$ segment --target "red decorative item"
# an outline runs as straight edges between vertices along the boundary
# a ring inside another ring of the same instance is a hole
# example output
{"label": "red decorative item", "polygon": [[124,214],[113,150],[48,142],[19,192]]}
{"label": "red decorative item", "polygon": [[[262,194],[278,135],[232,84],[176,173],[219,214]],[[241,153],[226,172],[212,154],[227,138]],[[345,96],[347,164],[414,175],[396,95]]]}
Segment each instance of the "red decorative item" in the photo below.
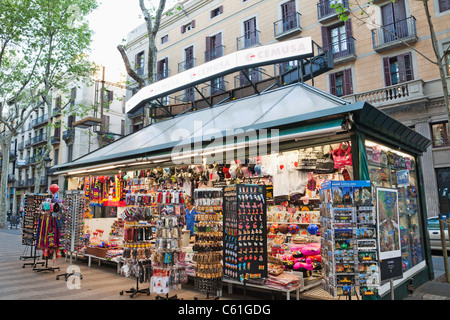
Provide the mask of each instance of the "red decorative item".
{"label": "red decorative item", "polygon": [[57,184],[52,184],[51,186],[50,184],[49,190],[53,193],[51,194],[55,194],[57,191],[58,193],[59,187]]}

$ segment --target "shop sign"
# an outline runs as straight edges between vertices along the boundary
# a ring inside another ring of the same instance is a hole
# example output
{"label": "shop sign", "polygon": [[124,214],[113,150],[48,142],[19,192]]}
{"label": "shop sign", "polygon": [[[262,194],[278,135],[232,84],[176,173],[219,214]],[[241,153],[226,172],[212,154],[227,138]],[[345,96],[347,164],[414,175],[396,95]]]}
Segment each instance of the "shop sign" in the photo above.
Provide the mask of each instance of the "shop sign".
{"label": "shop sign", "polygon": [[126,113],[130,112],[133,108],[143,101],[162,96],[178,91],[189,86],[191,86],[246,68],[266,65],[311,56],[313,54],[311,37],[306,37],[269,45],[261,46],[238,51],[213,60],[170,77],[156,82],[143,88],[127,101],[126,106]]}

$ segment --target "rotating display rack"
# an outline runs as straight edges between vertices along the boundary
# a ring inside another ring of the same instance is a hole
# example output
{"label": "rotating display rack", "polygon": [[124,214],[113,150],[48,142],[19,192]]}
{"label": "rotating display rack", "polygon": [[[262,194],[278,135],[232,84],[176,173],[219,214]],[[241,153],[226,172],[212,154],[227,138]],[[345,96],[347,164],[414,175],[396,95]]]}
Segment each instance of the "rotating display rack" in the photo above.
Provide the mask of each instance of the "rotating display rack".
{"label": "rotating display rack", "polygon": [[193,260],[195,263],[195,277],[194,282],[196,291],[204,293],[209,297],[210,294],[217,294],[221,291],[222,285],[222,274],[223,270],[222,261],[223,253],[222,255],[223,246],[222,241],[223,237],[222,214],[223,190],[219,188],[209,188],[207,189],[198,189],[194,191],[194,198],[196,211],[194,228],[195,242],[193,249],[194,253]]}

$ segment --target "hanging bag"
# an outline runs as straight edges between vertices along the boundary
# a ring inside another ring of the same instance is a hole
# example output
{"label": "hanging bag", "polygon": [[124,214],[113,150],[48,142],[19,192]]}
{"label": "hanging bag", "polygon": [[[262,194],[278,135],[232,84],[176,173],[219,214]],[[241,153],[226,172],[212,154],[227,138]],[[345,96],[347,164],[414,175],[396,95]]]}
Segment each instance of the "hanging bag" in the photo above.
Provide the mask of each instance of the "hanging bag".
{"label": "hanging bag", "polygon": [[334,164],[334,168],[337,169],[345,168],[346,165],[352,166],[352,163],[351,147],[350,143],[347,143],[347,148],[342,150],[342,146],[344,142],[342,142],[337,149],[333,150],[332,154],[333,156]]}
{"label": "hanging bag", "polygon": [[323,156],[316,161],[316,166],[315,170],[314,170],[316,174],[329,174],[334,172],[334,166],[335,166],[332,154],[332,149],[327,153],[323,153]]}
{"label": "hanging bag", "polygon": [[298,162],[298,169],[301,170],[315,170],[316,166],[317,159],[321,157],[321,153],[317,150],[313,148],[306,148],[308,149],[303,149],[299,151]]}
{"label": "hanging bag", "polygon": [[309,174],[309,178],[307,184],[307,189],[311,191],[315,191],[316,189],[316,182],[313,176],[313,172],[310,172]]}

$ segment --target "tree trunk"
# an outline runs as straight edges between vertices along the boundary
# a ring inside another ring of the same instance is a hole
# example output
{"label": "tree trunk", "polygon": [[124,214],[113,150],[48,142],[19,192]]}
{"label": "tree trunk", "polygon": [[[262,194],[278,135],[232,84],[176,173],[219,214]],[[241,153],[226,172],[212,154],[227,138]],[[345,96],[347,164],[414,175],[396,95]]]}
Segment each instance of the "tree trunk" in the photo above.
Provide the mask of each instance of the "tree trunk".
{"label": "tree trunk", "polygon": [[12,137],[9,133],[5,133],[5,137],[0,139],[0,146],[3,154],[2,161],[2,173],[0,183],[0,188],[1,192],[0,199],[0,228],[5,227],[7,222],[7,211],[9,211],[9,207],[8,196],[9,192],[8,187],[9,161],[10,148],[11,142],[11,137]]}
{"label": "tree trunk", "polygon": [[444,67],[442,62],[443,58],[440,53],[438,41],[434,30],[434,26],[431,20],[431,16],[429,11],[428,0],[421,0],[423,3],[426,16],[430,31],[431,40],[432,44],[433,50],[435,54],[440,75],[440,78],[442,85],[444,97],[444,102],[446,107],[448,119],[450,124],[450,108],[449,101],[448,86],[446,77]]}

